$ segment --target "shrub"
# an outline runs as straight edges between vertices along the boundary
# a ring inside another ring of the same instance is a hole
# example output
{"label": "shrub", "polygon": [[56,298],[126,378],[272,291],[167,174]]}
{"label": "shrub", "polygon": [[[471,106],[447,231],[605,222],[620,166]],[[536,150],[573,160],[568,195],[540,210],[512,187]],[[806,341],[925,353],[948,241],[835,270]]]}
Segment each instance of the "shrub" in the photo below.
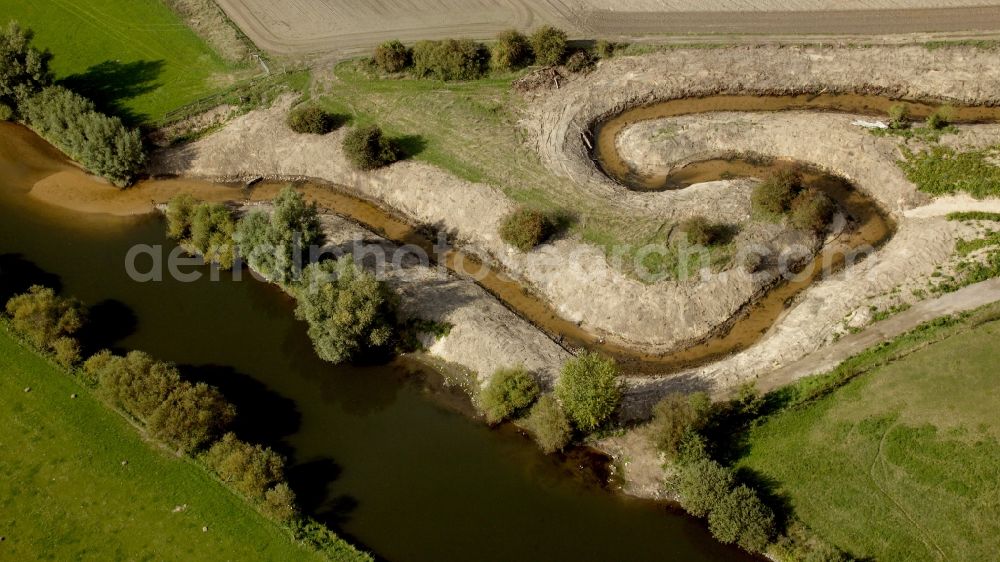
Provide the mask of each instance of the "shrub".
{"label": "shrub", "polygon": [[348,159],[355,168],[368,171],[383,167],[399,160],[400,156],[398,149],[390,139],[386,137],[378,126],[373,125],[352,129],[345,137],[343,143],[344,152]]}
{"label": "shrub", "polygon": [[595,52],[603,59],[612,58],[616,53],[618,51],[626,47],[627,44],[608,41],[606,40],[598,40],[595,45]]}
{"label": "shrub", "polygon": [[649,426],[650,433],[657,448],[671,458],[678,457],[682,443],[686,435],[691,432],[697,432],[702,428],[708,417],[711,402],[707,394],[700,392],[688,396],[676,393],[670,394],[654,406],[653,413],[653,418]]}
{"label": "shrub", "polygon": [[781,215],[790,209],[791,204],[795,197],[803,189],[801,173],[793,170],[780,170],[756,186],[752,193],[751,200],[754,211],[760,214],[775,216]]}
{"label": "shrub", "polygon": [[142,351],[132,351],[123,357],[115,356],[103,361],[96,373],[99,385],[98,392],[114,405],[138,420],[145,422],[181,383],[179,372],[171,363],[157,361]]}
{"label": "shrub", "polygon": [[580,73],[590,70],[594,65],[594,61],[590,53],[582,50],[577,50],[567,58],[565,65],[567,70],[574,73]]}
{"label": "shrub", "polygon": [[739,485],[724,496],[714,507],[708,517],[710,530],[715,538],[726,544],[736,543],[745,550],[752,552],[763,552],[773,536],[775,528],[774,515],[770,508],[763,504],[754,490],[744,485]]}
{"label": "shrub", "polygon": [[548,66],[558,65],[562,63],[567,50],[567,34],[562,30],[549,26],[543,26],[535,31],[531,37],[531,42],[537,64]]}
{"label": "shrub", "polygon": [[31,45],[34,33],[30,30],[23,29],[15,22],[10,22],[5,30],[0,31],[0,102],[10,110],[18,107],[19,103],[52,83],[52,75],[49,69],[50,53],[40,51]]}
{"label": "shrub", "polygon": [[296,317],[309,323],[308,332],[317,353],[323,360],[338,363],[354,358],[359,352],[383,348],[390,343],[394,330],[394,298],[388,287],[369,273],[357,267],[351,257],[346,256],[337,261],[309,265],[305,271],[304,283],[294,291],[297,299]]}
{"label": "shrub", "polygon": [[516,70],[531,65],[533,58],[530,41],[525,35],[515,30],[508,30],[499,34],[496,41],[491,50],[491,63],[494,68],[501,71],[507,71]]}
{"label": "shrub", "polygon": [[612,416],[620,401],[621,392],[617,365],[613,359],[603,357],[595,353],[585,352],[564,364],[561,376],[556,387],[556,394],[569,418],[577,428],[584,432],[590,432],[597,429]]}
{"label": "shrub", "polygon": [[0,121],[7,122],[5,121],[10,121],[14,118],[14,113],[12,108],[6,104],[0,102]]}
{"label": "shrub", "polygon": [[179,241],[184,240],[190,237],[191,216],[195,207],[200,202],[191,195],[186,193],[182,193],[174,196],[168,201],[165,213],[167,224],[167,234],[169,238]]}
{"label": "shrub", "polygon": [[203,383],[192,384],[185,381],[176,385],[152,413],[147,422],[148,429],[153,437],[181,451],[187,452],[197,449],[219,437],[227,426],[235,419],[235,409],[216,388]]}
{"label": "shrub", "polygon": [[680,498],[680,503],[688,513],[696,517],[705,517],[717,506],[728,493],[733,484],[733,472],[703,454],[683,463],[672,484]]}
{"label": "shrub", "polygon": [[76,339],[64,336],[57,339],[51,345],[53,356],[57,363],[66,368],[70,368],[77,364],[81,358],[81,349],[79,344]]}
{"label": "shrub", "polygon": [[110,350],[104,349],[86,359],[82,367],[81,373],[86,383],[91,386],[96,386],[99,381],[99,375],[102,370],[106,368],[109,363],[115,359],[115,357]]}
{"label": "shrub", "polygon": [[716,244],[724,237],[724,229],[723,225],[714,224],[708,221],[708,219],[702,216],[695,216],[684,220],[679,225],[679,230],[684,233],[689,243],[694,245],[709,246]]}
{"label": "shrub", "polygon": [[223,205],[219,204],[199,202],[187,194],[178,194],[168,202],[166,213],[167,221],[167,233],[169,237],[178,240],[180,244],[193,252],[201,255],[207,263],[216,263],[224,270],[232,269],[235,259],[235,249],[233,241],[236,225],[231,211]]}
{"label": "shrub", "polygon": [[19,111],[29,126],[69,156],[96,174],[105,177],[118,187],[129,186],[144,166],[146,158],[139,130],[125,128],[120,119],[97,112],[90,101],[62,87],[50,86],[20,104]]}
{"label": "shrub", "polygon": [[943,105],[927,117],[926,122],[927,127],[933,130],[939,130],[943,129],[949,125],[952,118],[953,112],[952,108]]}
{"label": "shrub", "polygon": [[537,381],[522,367],[499,370],[494,373],[480,395],[480,406],[484,413],[488,423],[495,424],[514,416],[531,405],[537,398],[540,391]]}
{"label": "shrub", "polygon": [[569,442],[571,435],[571,429],[569,421],[565,413],[553,396],[547,394],[541,397],[531,409],[524,423],[527,428],[533,435],[540,448],[547,454],[562,450]]}
{"label": "shrub", "polygon": [[288,125],[295,133],[306,134],[324,135],[337,128],[338,122],[335,116],[314,105],[301,105],[289,111],[288,120]]}
{"label": "shrub", "polygon": [[889,127],[892,129],[905,129],[909,127],[909,107],[905,104],[899,103],[901,104],[895,104],[890,107],[888,112],[889,122]]}
{"label": "shrub", "polygon": [[834,546],[823,540],[798,520],[794,518],[782,536],[778,538],[770,552],[775,554],[774,558],[781,560],[789,560],[805,562],[850,562],[851,558]]}
{"label": "shrub", "polygon": [[296,503],[296,496],[287,483],[281,482],[276,485],[265,493],[263,505],[264,511],[272,517],[280,521],[289,521],[297,517],[299,513]]}
{"label": "shrub", "polygon": [[412,63],[412,55],[411,50],[397,40],[391,40],[383,43],[376,48],[373,58],[374,64],[381,70],[388,73],[397,73],[402,71],[409,67]]}
{"label": "shrub", "polygon": [[449,39],[438,41],[420,41],[413,47],[413,67],[415,75],[419,78],[425,78],[430,77],[445,81],[452,80],[472,80],[480,78],[485,75],[488,69],[489,57],[489,51],[483,44],[468,40],[459,40]]}
{"label": "shrub", "polygon": [[211,469],[215,471],[221,480],[230,484],[247,496],[256,500],[265,499],[269,490],[284,480],[285,459],[271,449],[241,441],[233,433],[227,433],[203,454],[202,458]]}
{"label": "shrub", "polygon": [[556,230],[555,222],[547,215],[538,211],[524,208],[520,208],[507,216],[502,222],[499,233],[502,240],[514,247],[524,252],[529,251],[538,245],[544,242],[554,234]]}
{"label": "shrub", "polygon": [[319,224],[318,211],[315,203],[307,204],[303,196],[288,185],[273,201],[273,208],[270,214],[260,211],[252,212],[237,223],[233,237],[245,259],[252,268],[271,281],[287,286],[298,278],[301,266],[311,247],[323,245],[324,236]]}
{"label": "shrub", "polygon": [[87,312],[80,302],[74,299],[58,297],[53,289],[36,285],[29,288],[28,292],[11,298],[6,305],[6,312],[11,318],[13,329],[26,338],[37,348],[44,351],[52,350],[57,341],[71,337],[82,328]]}
{"label": "shrub", "polygon": [[793,201],[791,207],[790,223],[796,228],[813,232],[819,234],[826,230],[833,216],[835,209],[835,204],[826,194],[814,189],[807,189],[799,194]]}

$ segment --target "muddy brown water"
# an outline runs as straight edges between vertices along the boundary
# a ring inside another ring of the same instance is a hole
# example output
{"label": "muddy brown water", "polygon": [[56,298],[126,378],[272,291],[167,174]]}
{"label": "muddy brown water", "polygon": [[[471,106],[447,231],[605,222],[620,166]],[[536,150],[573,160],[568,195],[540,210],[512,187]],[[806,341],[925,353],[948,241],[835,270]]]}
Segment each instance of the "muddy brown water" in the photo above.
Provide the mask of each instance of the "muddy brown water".
{"label": "muddy brown water", "polygon": [[[627,560],[751,560],[742,551],[714,542],[704,524],[664,505],[608,493],[585,451],[549,458],[510,427],[492,430],[465,415],[463,392],[443,386],[435,374],[404,358],[384,365],[331,365],[316,358],[303,323],[294,319],[292,302],[279,290],[245,275],[240,282],[225,272],[214,282],[205,266],[183,266],[181,270],[205,275],[195,282],[182,282],[166,276],[162,282],[137,283],[125,273],[125,254],[138,243],[170,251],[176,246],[165,238],[165,225],[158,215],[118,216],[84,213],[46,204],[27,194],[34,185],[57,178],[84,189],[98,189],[51,147],[23,128],[0,123],[0,300],[39,281],[81,298],[92,310],[88,346],[146,350],[157,357],[177,362],[186,376],[218,385],[240,410],[238,432],[246,438],[274,446],[291,458],[289,477],[305,509],[378,556],[392,561]],[[163,490],[166,506],[193,502]],[[203,184],[183,181],[181,186],[155,186],[167,192]]]}

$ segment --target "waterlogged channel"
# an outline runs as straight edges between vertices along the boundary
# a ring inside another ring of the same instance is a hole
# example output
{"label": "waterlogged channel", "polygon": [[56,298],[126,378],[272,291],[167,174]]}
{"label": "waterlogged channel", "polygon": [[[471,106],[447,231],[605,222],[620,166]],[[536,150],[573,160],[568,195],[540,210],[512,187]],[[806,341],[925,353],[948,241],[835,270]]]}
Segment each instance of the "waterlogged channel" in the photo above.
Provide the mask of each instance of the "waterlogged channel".
{"label": "waterlogged channel", "polygon": [[238,431],[247,438],[272,444],[292,458],[291,479],[306,509],[383,558],[396,561],[497,560],[750,560],[744,553],[713,541],[703,524],[665,506],[614,495],[601,487],[586,456],[545,457],[526,439],[511,430],[493,431],[462,414],[463,399],[438,386],[434,375],[405,360],[377,366],[335,366],[320,361],[313,352],[303,324],[294,320],[290,299],[273,287],[250,279],[235,282],[229,274],[211,282],[207,267],[183,267],[206,274],[198,282],[184,283],[167,278],[163,282],[135,283],[125,274],[124,255],[135,244],[162,245],[168,252],[174,245],[164,237],[164,223],[157,216],[119,217],[74,212],[43,204],[26,194],[33,184],[72,169],[42,143],[22,129],[0,123],[0,298],[34,281],[56,286],[93,306],[91,344],[144,351],[179,364],[187,375],[218,385],[240,410]]}

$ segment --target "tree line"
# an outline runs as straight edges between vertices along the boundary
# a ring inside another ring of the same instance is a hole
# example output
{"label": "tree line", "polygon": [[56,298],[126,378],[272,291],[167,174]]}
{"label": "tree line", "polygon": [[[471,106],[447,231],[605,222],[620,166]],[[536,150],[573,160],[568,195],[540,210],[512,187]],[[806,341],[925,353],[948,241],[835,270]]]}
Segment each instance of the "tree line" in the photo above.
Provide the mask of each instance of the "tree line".
{"label": "tree line", "polygon": [[55,83],[50,64],[52,57],[48,51],[41,51],[32,45],[33,32],[12,21],[5,30],[0,30],[0,120],[16,119],[24,123],[71,158],[80,163],[94,174],[100,175],[119,187],[126,187],[134,181],[145,165],[146,155],[139,130],[127,128],[118,117],[106,115],[96,110],[93,102]]}
{"label": "tree line", "polygon": [[52,288],[33,286],[26,293],[14,296],[6,304],[2,322],[26,344],[58,364],[112,408],[131,420],[151,439],[163,446],[198,460],[221,480],[248,500],[262,513],[286,526],[296,539],[337,560],[368,560],[372,559],[338,537],[323,525],[300,513],[294,493],[285,479],[286,459],[271,448],[245,442],[229,431],[237,415],[236,409],[217,388],[204,383],[187,381],[174,364],[158,360],[142,351],[133,351],[121,356],[104,349],[83,360],[78,342],[74,337],[84,325],[87,314],[86,307],[76,299],[58,296]]}

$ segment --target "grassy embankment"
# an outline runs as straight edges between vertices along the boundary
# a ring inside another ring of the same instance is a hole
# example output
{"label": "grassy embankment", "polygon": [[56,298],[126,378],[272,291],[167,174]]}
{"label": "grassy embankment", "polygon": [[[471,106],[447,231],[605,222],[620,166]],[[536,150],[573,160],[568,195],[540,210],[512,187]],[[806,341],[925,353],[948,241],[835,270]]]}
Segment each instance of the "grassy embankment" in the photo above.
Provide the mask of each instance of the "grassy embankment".
{"label": "grassy embankment", "polygon": [[[605,200],[581,191],[575,183],[552,173],[529,145],[518,127],[520,96],[512,91],[511,83],[523,73],[501,74],[478,80],[455,82],[406,78],[382,78],[362,61],[348,61],[335,66],[328,92],[317,97],[317,102],[329,111],[348,116],[354,125],[378,124],[390,134],[402,138],[407,151],[417,159],[440,167],[466,180],[498,186],[513,200],[544,211],[572,213],[576,220],[570,231],[586,241],[607,249],[623,243],[639,247],[646,244],[666,242],[670,225],[651,217],[639,217],[617,211]],[[646,265],[653,273],[677,266],[675,261],[652,256]],[[728,248],[719,248],[717,253],[729,255]]]}
{"label": "grassy embankment", "polygon": [[0,481],[0,558],[27,560],[117,559],[262,560],[322,559],[317,553],[295,544],[286,532],[263,517],[194,462],[175,456],[142,439],[133,427],[52,364],[20,345],[0,326],[0,471],[4,476]]}
{"label": "grassy embankment", "polygon": [[3,26],[11,19],[36,32],[35,45],[53,52],[52,68],[58,80],[66,80],[66,85],[97,102],[107,112],[117,114],[131,124],[154,123],[162,120],[167,112],[222,89],[233,82],[241,72],[216,54],[169,9],[159,0],[90,0],[83,2],[52,0],[29,2],[22,0],[0,0],[0,12]]}
{"label": "grassy embankment", "polygon": [[[795,514],[820,535],[859,558],[885,560],[983,560],[992,558],[1000,549],[1000,419],[995,415],[998,402],[995,342],[1000,341],[1000,305],[991,305],[958,320],[940,320],[851,359],[832,373],[807,379],[779,392],[794,405],[766,418],[746,435],[745,454],[737,466],[748,469],[791,505]],[[822,391],[836,381],[857,372],[862,373],[834,391]]]}

